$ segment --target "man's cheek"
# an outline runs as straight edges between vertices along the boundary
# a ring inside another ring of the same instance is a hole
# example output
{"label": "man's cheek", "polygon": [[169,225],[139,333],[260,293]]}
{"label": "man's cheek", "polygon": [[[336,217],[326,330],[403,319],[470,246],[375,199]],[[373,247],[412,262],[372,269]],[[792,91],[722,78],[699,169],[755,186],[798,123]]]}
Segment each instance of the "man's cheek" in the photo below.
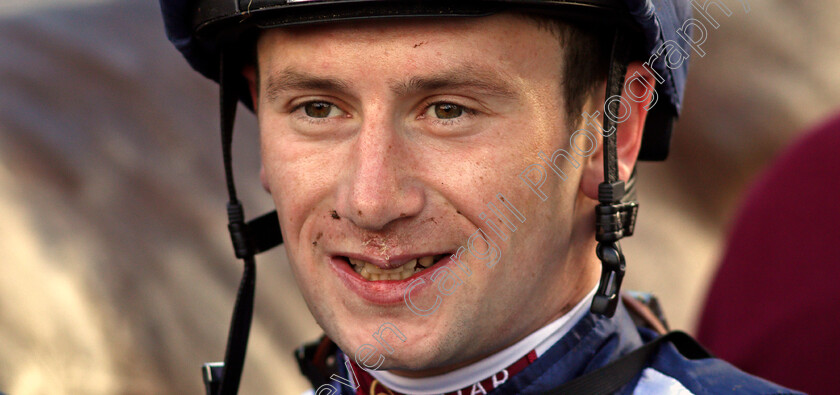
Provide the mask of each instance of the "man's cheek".
{"label": "man's cheek", "polygon": [[485,264],[488,268],[492,268],[499,262],[501,255],[501,251],[498,245],[490,238],[486,235],[482,229],[478,229],[468,240],[467,245],[467,249],[472,256],[476,261]]}
{"label": "man's cheek", "polygon": [[271,185],[273,199],[281,217],[286,219],[286,225],[289,231],[298,229],[306,219],[306,217],[313,213],[313,209],[318,203],[316,196],[321,195],[318,191],[314,189],[312,184],[306,182],[307,178],[304,175],[296,173],[288,173]]}

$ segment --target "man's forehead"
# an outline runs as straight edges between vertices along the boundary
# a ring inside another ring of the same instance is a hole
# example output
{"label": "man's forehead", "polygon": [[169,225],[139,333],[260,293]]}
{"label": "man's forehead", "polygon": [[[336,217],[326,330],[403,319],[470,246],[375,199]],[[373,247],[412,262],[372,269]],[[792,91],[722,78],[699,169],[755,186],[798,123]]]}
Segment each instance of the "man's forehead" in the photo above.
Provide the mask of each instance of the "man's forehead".
{"label": "man's forehead", "polygon": [[[347,90],[353,87],[354,77],[360,66],[367,72],[372,72],[384,62],[397,67],[382,75],[382,82],[387,83],[394,93],[402,95],[419,90],[433,90],[437,87],[471,87],[498,96],[514,96],[515,68],[526,68],[539,59],[551,62],[560,61],[560,48],[555,36],[524,18],[506,14],[483,17],[431,18],[394,19],[331,23],[326,25],[271,29],[263,34],[259,49],[261,77],[269,88],[268,95],[291,89],[312,89]],[[533,33],[539,37],[523,42],[523,34]],[[552,62],[552,70],[559,70],[559,66]],[[524,32],[523,24],[530,31]]]}

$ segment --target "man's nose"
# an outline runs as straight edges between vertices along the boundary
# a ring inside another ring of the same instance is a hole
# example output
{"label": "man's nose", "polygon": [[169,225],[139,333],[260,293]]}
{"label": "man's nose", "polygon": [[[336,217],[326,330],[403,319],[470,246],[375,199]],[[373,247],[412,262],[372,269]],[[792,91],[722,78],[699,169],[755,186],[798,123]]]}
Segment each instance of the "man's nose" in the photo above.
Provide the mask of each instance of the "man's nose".
{"label": "man's nose", "polygon": [[393,221],[403,218],[417,216],[423,209],[425,203],[424,190],[415,175],[416,167],[411,165],[418,158],[413,158],[407,142],[397,131],[394,121],[385,117],[364,121],[354,144],[355,151],[352,155],[347,167],[349,173],[340,189],[338,213],[361,228],[374,231],[381,230]]}

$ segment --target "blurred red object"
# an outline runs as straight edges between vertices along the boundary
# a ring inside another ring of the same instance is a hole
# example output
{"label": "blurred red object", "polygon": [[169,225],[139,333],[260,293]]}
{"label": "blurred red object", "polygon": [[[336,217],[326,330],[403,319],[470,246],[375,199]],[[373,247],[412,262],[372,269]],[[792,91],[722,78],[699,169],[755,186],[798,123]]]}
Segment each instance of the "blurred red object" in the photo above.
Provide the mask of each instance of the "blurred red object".
{"label": "blurred red object", "polygon": [[828,122],[805,134],[779,157],[752,188],[730,233],[724,257],[710,288],[698,328],[698,339],[717,356],[750,373],[811,394],[834,394],[840,386],[840,375],[836,370],[840,349],[840,222],[840,113]]}

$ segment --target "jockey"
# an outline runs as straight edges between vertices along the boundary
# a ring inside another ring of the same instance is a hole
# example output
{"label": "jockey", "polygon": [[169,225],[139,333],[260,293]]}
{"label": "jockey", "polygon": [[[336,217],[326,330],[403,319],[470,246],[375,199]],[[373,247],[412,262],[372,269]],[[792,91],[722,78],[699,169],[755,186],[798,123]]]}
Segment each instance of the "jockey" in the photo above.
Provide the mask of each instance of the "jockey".
{"label": "jockey", "polygon": [[[683,332],[668,332],[650,296],[619,293],[626,263],[618,240],[633,233],[637,209],[634,186],[636,160],[662,160],[667,156],[673,121],[680,112],[690,56],[703,53],[702,44],[721,19],[747,4],[744,0],[511,0],[457,1],[330,0],[160,0],[168,36],[196,71],[220,83],[222,149],[227,180],[229,228],[236,256],[244,260],[244,273],[234,312],[224,363],[206,364],[203,371],[208,394],[235,394],[239,385],[253,306],[257,254],[284,242],[293,273],[310,310],[326,336],[296,352],[302,373],[312,382],[314,394],[631,394],[792,393],[712,357]],[[231,148],[235,109],[240,100],[259,118],[263,184],[271,194],[277,210],[247,222],[233,182]]]}

